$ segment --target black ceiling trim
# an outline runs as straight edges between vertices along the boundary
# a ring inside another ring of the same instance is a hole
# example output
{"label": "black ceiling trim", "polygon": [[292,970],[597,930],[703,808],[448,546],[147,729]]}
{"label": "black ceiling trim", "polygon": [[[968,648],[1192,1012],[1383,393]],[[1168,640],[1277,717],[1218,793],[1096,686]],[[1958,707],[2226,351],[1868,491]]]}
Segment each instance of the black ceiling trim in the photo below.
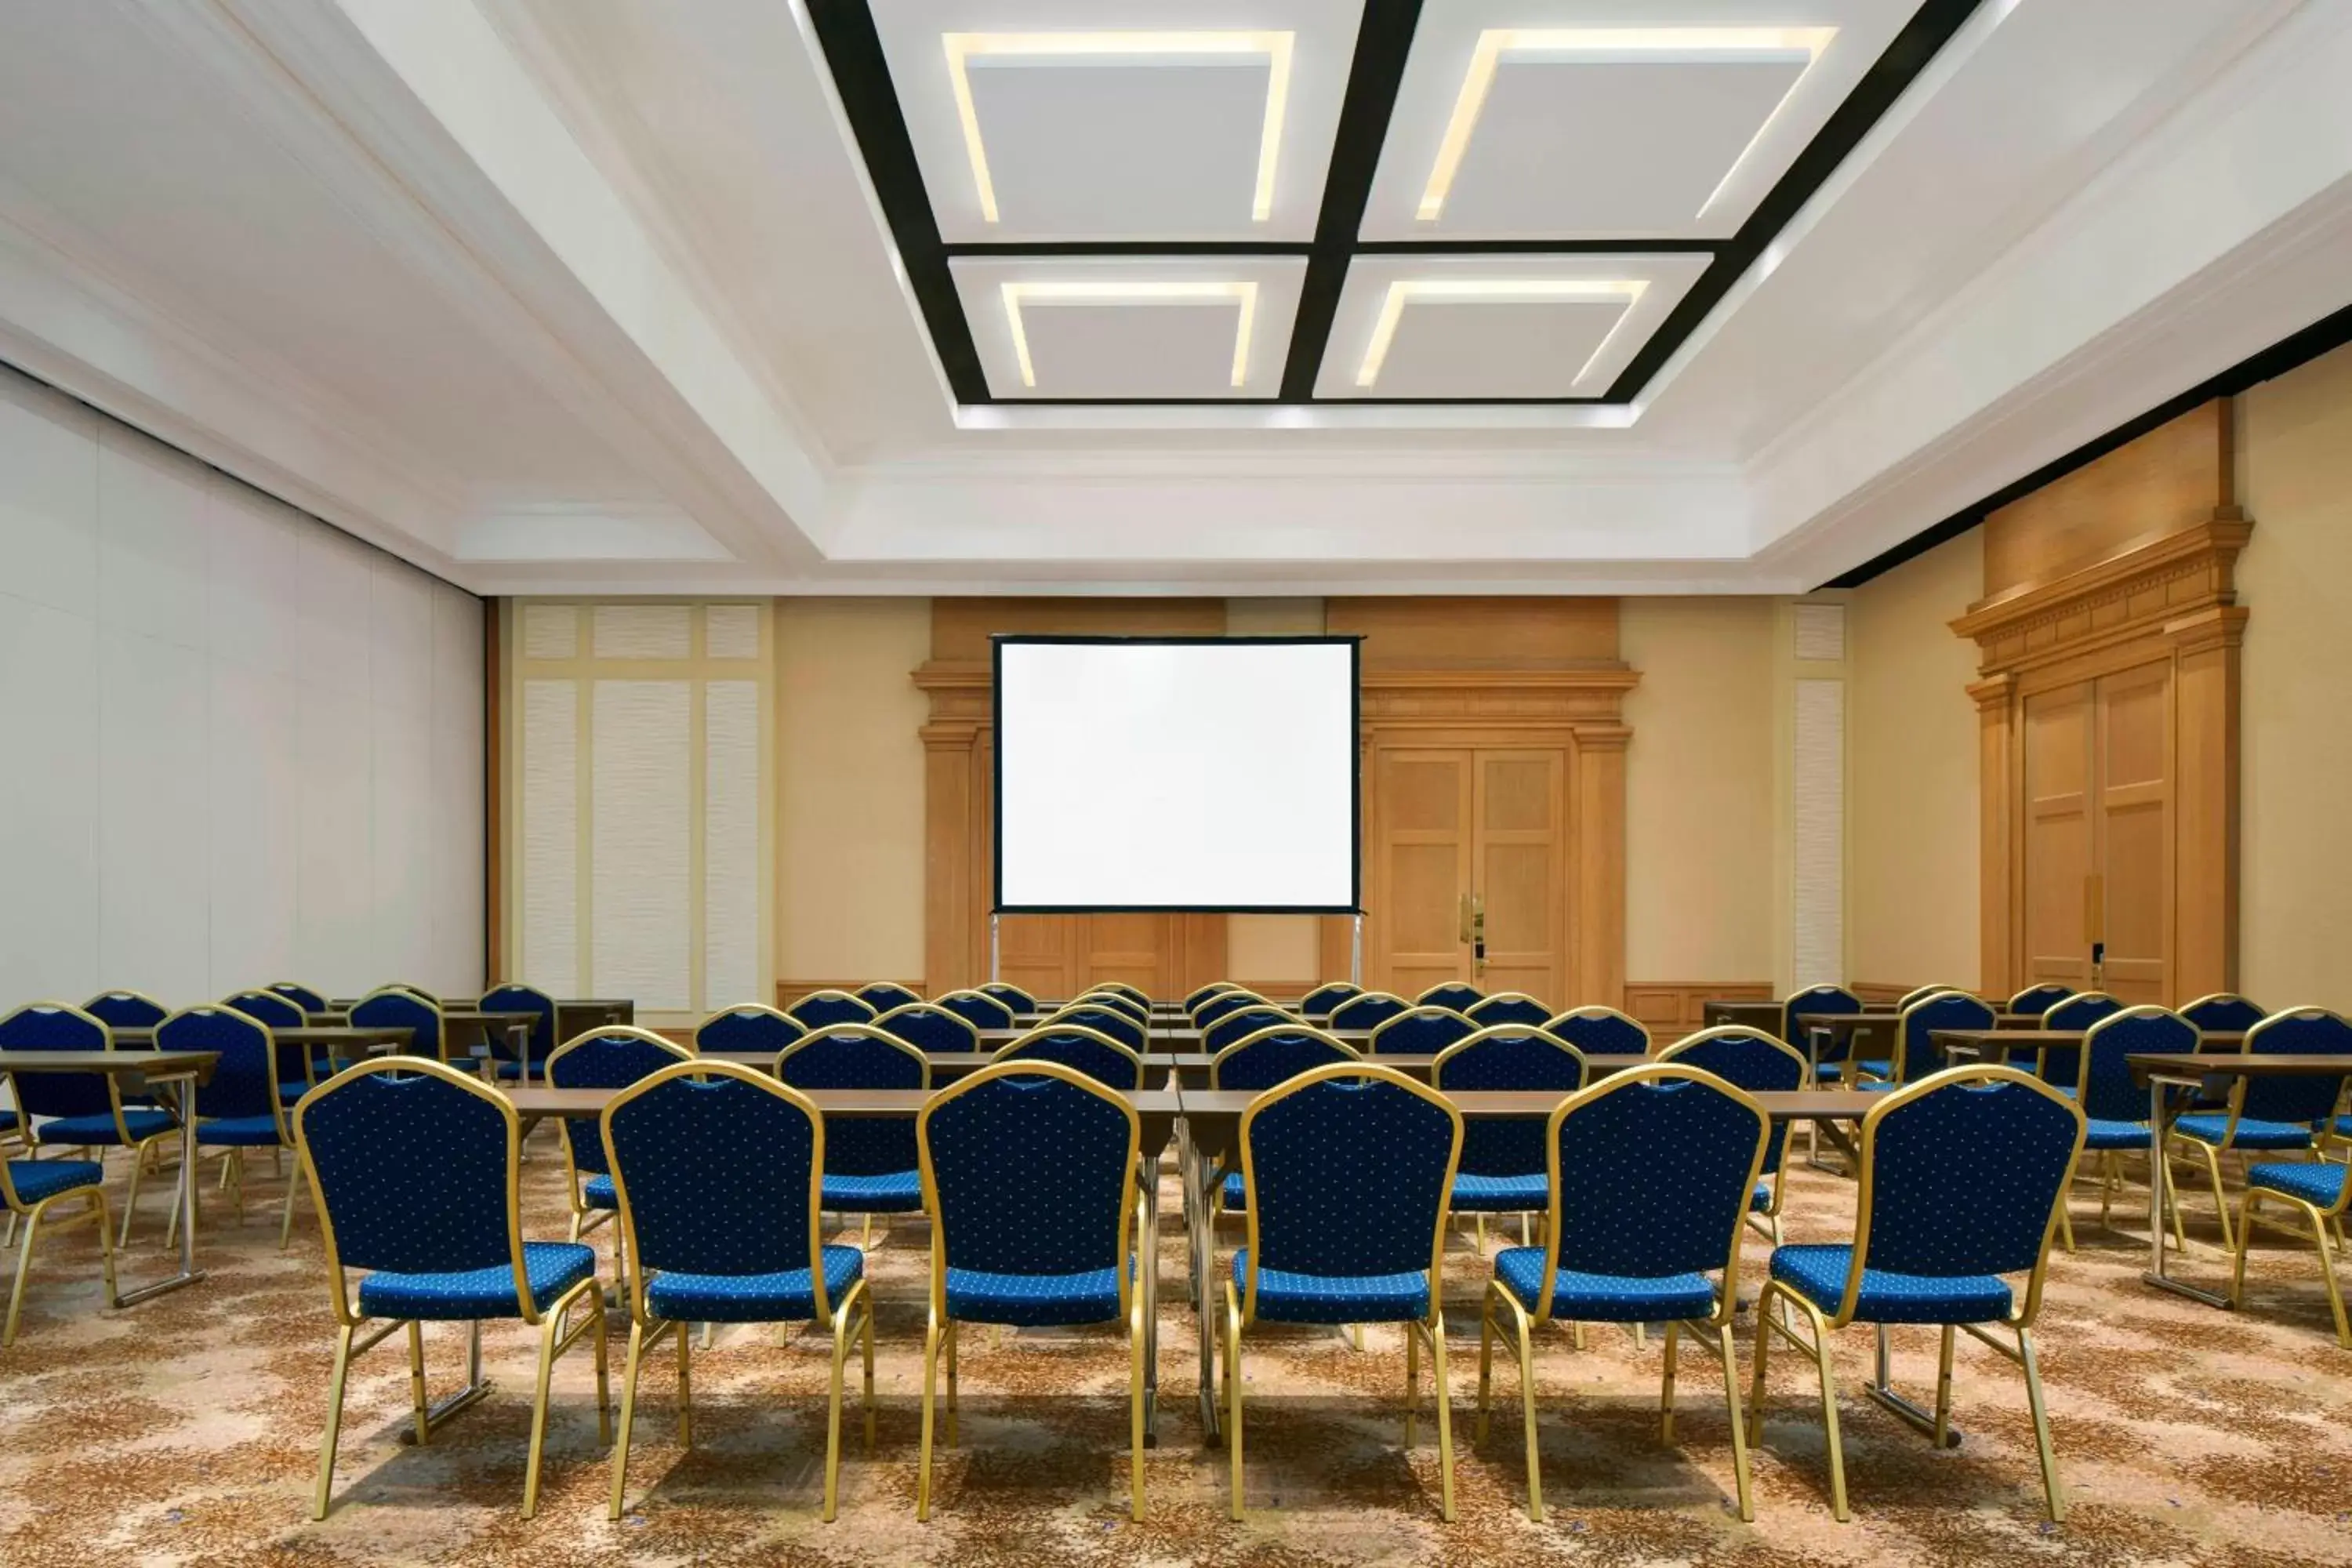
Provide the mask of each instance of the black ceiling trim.
{"label": "black ceiling trim", "polygon": [[1603,239],[1479,239],[1360,240],[1351,247],[1357,256],[1389,255],[1601,254],[1604,255],[1711,254],[1721,250],[1728,242],[1716,239],[1679,237],[1625,237]]}
{"label": "black ceiling trim", "polygon": [[1826,583],[1823,588],[1854,588],[1979,525],[1990,513],[2037,490],[2218,396],[2234,396],[2352,342],[2352,306],[2347,306],[2043,466]]}
{"label": "black ceiling trim", "polygon": [[1142,256],[1184,257],[1202,256],[1265,257],[1306,257],[1313,247],[1305,242],[1267,241],[1129,241],[952,242],[942,246],[949,258]]}

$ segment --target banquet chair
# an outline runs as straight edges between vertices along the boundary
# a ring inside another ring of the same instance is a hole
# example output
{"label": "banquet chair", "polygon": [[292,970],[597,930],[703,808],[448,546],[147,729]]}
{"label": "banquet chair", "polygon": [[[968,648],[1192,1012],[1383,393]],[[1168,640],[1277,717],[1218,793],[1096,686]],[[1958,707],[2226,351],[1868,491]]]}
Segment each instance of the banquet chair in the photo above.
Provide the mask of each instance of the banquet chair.
{"label": "banquet chair", "polygon": [[940,1005],[917,1001],[891,1009],[874,1020],[874,1026],[907,1042],[921,1051],[975,1052],[980,1047],[977,1029],[961,1016]]}
{"label": "banquet chair", "polygon": [[[862,1217],[865,1244],[871,1245],[874,1215],[919,1212],[922,1203],[912,1114],[907,1117],[841,1119],[827,1129],[822,1171],[823,1209]],[[842,1024],[824,1027],[786,1047],[773,1064],[777,1080],[798,1089],[929,1089],[931,1072],[919,1047],[877,1026]]]}
{"label": "banquet chair", "polygon": [[[2086,1030],[2098,1020],[2123,1010],[2124,1004],[2109,994],[2095,991],[2076,994],[2054,1003],[2042,1016],[2042,1027],[2048,1030]],[[2074,1085],[2078,1076],[2079,1047],[2070,1044],[2044,1046],[2038,1057],[2037,1076],[2063,1088]]]}
{"label": "banquet chair", "polygon": [[1502,992],[1487,994],[1465,1009],[1465,1015],[1482,1026],[1507,1024],[1545,1025],[1552,1015],[1549,1007],[1526,993]]}
{"label": "banquet chair", "polygon": [[932,1004],[955,1015],[977,1029],[1010,1028],[1013,1026],[1014,1012],[1006,1003],[985,992],[973,989],[960,989],[941,994]]}
{"label": "banquet chair", "polygon": [[1125,1009],[1107,1004],[1080,1003],[1073,1004],[1058,1011],[1044,1021],[1040,1027],[1078,1026],[1108,1036],[1139,1053],[1148,1048],[1149,1028]]}
{"label": "banquet chair", "polygon": [[1095,1030],[1074,1025],[1055,1025],[1038,1027],[997,1049],[992,1062],[1023,1060],[1053,1062],[1066,1066],[1113,1089],[1130,1092],[1140,1089],[1145,1069],[1141,1056],[1124,1043]]}
{"label": "banquet chair", "polygon": [[[1210,1065],[1210,1088],[1213,1090],[1260,1091],[1275,1087],[1315,1067],[1360,1060],[1358,1053],[1339,1040],[1313,1026],[1293,1023],[1268,1026],[1240,1038],[1216,1053]],[[1225,1173],[1218,1187],[1220,1206],[1226,1213],[1239,1214],[1245,1210],[1244,1183],[1237,1168]]]}
{"label": "banquet chair", "polygon": [[787,1016],[804,1027],[813,1028],[834,1023],[868,1023],[877,1015],[878,1009],[848,992],[835,988],[820,988],[800,997],[784,1009]]}
{"label": "banquet chair", "polygon": [[2040,1017],[2045,1015],[2050,1007],[2074,994],[2072,988],[2061,984],[2044,982],[2027,986],[2011,995],[2004,1010],[2012,1014]]}
{"label": "banquet chair", "polygon": [[[1477,1247],[1484,1251],[1487,1214],[1520,1214],[1522,1241],[1528,1242],[1527,1216],[1546,1208],[1549,1192],[1541,1124],[1518,1118],[1483,1119],[1465,1123],[1457,1167],[1448,1198],[1451,1213],[1474,1216]],[[1444,1048],[1431,1066],[1431,1085],[1443,1090],[1537,1091],[1570,1094],[1586,1087],[1589,1066],[1580,1051],[1536,1025],[1507,1024],[1486,1027]]]}
{"label": "banquet chair", "polygon": [[1232,981],[1217,981],[1199,987],[1187,994],[1182,1000],[1181,1006],[1188,1016],[1194,1013],[1200,1005],[1210,998],[1223,992],[1240,988]]}
{"label": "banquet chair", "polygon": [[1371,1028],[1365,1048],[1366,1054],[1376,1057],[1382,1054],[1434,1054],[1478,1031],[1478,1026],[1461,1014],[1438,1006],[1413,1006],[1393,1015]]}
{"label": "banquet chair", "polygon": [[1956,986],[1939,984],[1931,984],[1913,988],[1898,999],[1895,1005],[1897,1011],[1912,1004],[1948,990],[1953,990],[1973,994],[1969,987]]}
{"label": "banquet chair", "polygon": [[1365,991],[1349,998],[1333,1010],[1327,1026],[1335,1031],[1370,1030],[1416,1005],[1397,995],[1381,991]]}
{"label": "banquet chair", "polygon": [[34,1251],[45,1222],[51,1234],[89,1223],[95,1224],[108,1307],[121,1306],[115,1271],[114,1237],[103,1185],[103,1165],[90,1160],[0,1160],[0,1207],[9,1215],[11,1226],[20,1230],[19,1249],[4,1325],[0,1325],[0,1351],[14,1346]]}
{"label": "banquet chair", "polygon": [[557,1010],[553,998],[542,990],[518,983],[506,983],[493,988],[480,996],[476,1009],[487,1013],[509,1013],[530,1019],[530,1026],[520,1054],[516,1056],[509,1033],[493,1029],[484,1031],[490,1071],[497,1079],[530,1083],[535,1076],[544,1079],[544,1063],[555,1046]]}
{"label": "banquet chair", "polygon": [[349,1016],[352,1026],[360,1027],[408,1028],[412,1034],[401,1054],[446,1061],[447,1036],[439,1005],[407,987],[395,985],[380,988],[352,1005]]}
{"label": "banquet chair", "polygon": [[1825,1082],[1845,1078],[1845,1065],[1854,1039],[1850,1035],[1842,1041],[1832,1039],[1810,1048],[1796,1019],[1801,1014],[1855,1014],[1864,1010],[1860,997],[1846,988],[1832,984],[1818,984],[1801,989],[1783,1000],[1781,1037],[1814,1062],[1816,1078]]}
{"label": "banquet chair", "polygon": [[1192,1009],[1190,1016],[1195,1027],[1205,1029],[1231,1012],[1243,1007],[1269,1005],[1262,996],[1234,985],[1206,999]]}
{"label": "banquet chair", "polygon": [[[1738,1089],[1750,1092],[1788,1092],[1804,1088],[1808,1072],[1804,1058],[1790,1046],[1762,1030],[1744,1026],[1722,1026],[1696,1032],[1660,1050],[1658,1060],[1708,1072]],[[1780,1219],[1786,1190],[1783,1170],[1790,1123],[1780,1121],[1772,1122],[1758,1179],[1750,1195],[1748,1219],[1777,1245],[1781,1239]]]}
{"label": "banquet chair", "polygon": [[1036,1012],[1038,1005],[1037,999],[1031,994],[1018,986],[1000,982],[989,982],[977,988],[1003,1003],[1016,1015]]}
{"label": "banquet chair", "polygon": [[696,1053],[720,1051],[772,1057],[808,1032],[807,1027],[772,1006],[757,1004],[744,1004],[711,1014],[693,1031]]}
{"label": "banquet chair", "polygon": [[327,1011],[327,1000],[322,993],[301,984],[289,981],[270,983],[266,988],[293,1002],[308,1015]]}
{"label": "banquet chair", "polygon": [[[2150,1155],[2152,1182],[2153,1137],[2148,1120],[2148,1089],[2135,1079],[2126,1058],[2132,1054],[2192,1053],[2200,1048],[2199,1030],[2179,1015],[2150,1005],[2130,1007],[2099,1019],[2090,1026],[2080,1052],[2074,1097],[2086,1119],[2085,1152],[2097,1157],[2101,1184],[2100,1224],[2108,1225],[2114,1192],[2121,1185],[2121,1155],[2127,1151]],[[2186,1246],[2176,1194],[2168,1193],[2175,1239]],[[2068,1251],[2074,1249],[2070,1222],[2061,1226]]]}
{"label": "banquet chair", "polygon": [[[2182,1114],[2171,1124],[2172,1145],[2164,1152],[2169,1160],[2179,1148],[2201,1157],[2219,1210],[2224,1247],[2235,1246],[2221,1181],[2219,1156],[2223,1150],[2263,1153],[2315,1150],[2320,1134],[2332,1124],[2345,1084],[2343,1077],[2298,1075],[2274,1078],[2238,1077],[2233,1079],[2225,1110]],[[2347,1073],[2352,1073],[2352,1025],[2338,1015],[2317,1006],[2284,1010],[2263,1018],[2247,1032],[2243,1048],[2248,1055],[2274,1053],[2346,1056]]]}
{"label": "banquet chair", "polygon": [[[225,1005],[199,1005],[173,1014],[155,1029],[159,1051],[210,1051],[218,1055],[210,1077],[194,1089],[194,1141],[199,1150],[222,1149],[238,1224],[243,1222],[247,1149],[268,1149],[281,1154],[295,1146],[279,1089],[278,1053],[268,1028],[248,1014]],[[289,1180],[282,1205],[280,1247],[287,1246],[298,1181]],[[181,1217],[176,1205],[167,1228],[165,1246],[171,1247]]]}
{"label": "banquet chair", "polygon": [[1467,1015],[1471,1007],[1483,999],[1485,994],[1476,986],[1457,981],[1436,984],[1421,992],[1414,1000],[1419,1005],[1444,1006]]}
{"label": "banquet chair", "polygon": [[1351,983],[1335,982],[1319,985],[1307,993],[1299,1005],[1299,1010],[1302,1016],[1311,1021],[1319,1022],[1328,1017],[1331,1012],[1349,998],[1360,994],[1363,988]]}
{"label": "banquet chair", "polygon": [[[2247,1257],[2252,1234],[2258,1224],[2314,1243],[2322,1280],[2341,1348],[2352,1349],[2352,1331],[2331,1256],[2329,1229],[2336,1228],[2336,1250],[2341,1251],[2347,1197],[2352,1197],[2352,1165],[2316,1160],[2305,1162],[2260,1162],[2249,1166],[2237,1226],[2230,1300],[2232,1309],[2242,1310]],[[2264,1211],[2265,1202],[2286,1210],[2290,1220]],[[2291,1222],[2298,1218],[2305,1229]]]}
{"label": "banquet chair", "polygon": [[[552,1089],[619,1089],[627,1087],[677,1060],[695,1058],[696,1050],[639,1027],[609,1025],[587,1031],[559,1046],[545,1062],[545,1082]],[[617,1214],[618,1200],[594,1118],[584,1115],[561,1119],[566,1165],[565,1191],[570,1211],[570,1240],[576,1242]],[[615,1229],[616,1269],[625,1266],[625,1236]]]}
{"label": "banquet chair", "polygon": [[265,989],[238,992],[224,999],[223,1005],[252,1017],[271,1030],[277,1056],[280,1101],[289,1110],[314,1085],[337,1070],[322,1047],[317,1054],[299,1045],[277,1042],[276,1031],[281,1028],[299,1028],[307,1025],[307,1014],[289,997]]}
{"label": "banquet chair", "polygon": [[2264,1010],[2248,998],[2234,993],[2221,992],[2210,994],[2184,1005],[2177,1010],[2180,1016],[2201,1031],[2242,1032],[2250,1029],[2265,1016]]}
{"label": "banquet chair", "polygon": [[1893,1028],[1893,1055],[1889,1058],[1856,1059],[1853,1063],[1859,1079],[1856,1087],[1880,1090],[1923,1079],[1945,1065],[1932,1037],[1937,1030],[1991,1030],[1997,1019],[1992,1008],[1979,997],[1959,991],[1941,991],[1901,1007]]}
{"label": "banquet chair", "polygon": [[1265,1029],[1286,1026],[1307,1027],[1301,1021],[1284,1010],[1269,1004],[1258,1004],[1229,1011],[1200,1030],[1202,1048],[1212,1054],[1218,1053],[1233,1043]]}
{"label": "banquet chair", "polygon": [[918,991],[900,984],[887,981],[869,983],[858,988],[855,994],[878,1016],[898,1007],[924,1000]]}
{"label": "banquet chair", "polygon": [[1543,1022],[1545,1030],[1586,1055],[1647,1056],[1652,1048],[1652,1037],[1644,1026],[1616,1008],[1593,1004],[1571,1009]]}
{"label": "banquet chair", "polygon": [[[130,1173],[117,1246],[127,1244],[143,1168],[180,1138],[180,1124],[173,1111],[125,1102],[118,1078],[107,1073],[11,1073],[10,1098],[23,1121],[22,1133],[34,1151],[50,1148],[93,1150],[121,1148],[130,1154]],[[110,1026],[85,1011],[58,1003],[29,1003],[0,1018],[0,1050],[96,1051],[115,1049]]]}

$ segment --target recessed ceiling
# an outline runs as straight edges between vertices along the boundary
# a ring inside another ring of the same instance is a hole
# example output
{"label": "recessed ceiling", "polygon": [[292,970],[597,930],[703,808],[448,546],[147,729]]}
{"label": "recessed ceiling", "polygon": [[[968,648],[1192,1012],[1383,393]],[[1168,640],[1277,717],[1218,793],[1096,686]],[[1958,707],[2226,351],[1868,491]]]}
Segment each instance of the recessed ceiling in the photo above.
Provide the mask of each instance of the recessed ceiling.
{"label": "recessed ceiling", "polygon": [[957,258],[950,264],[992,396],[1007,400],[1213,400],[1268,395],[1279,381],[1306,264],[1291,258]]}

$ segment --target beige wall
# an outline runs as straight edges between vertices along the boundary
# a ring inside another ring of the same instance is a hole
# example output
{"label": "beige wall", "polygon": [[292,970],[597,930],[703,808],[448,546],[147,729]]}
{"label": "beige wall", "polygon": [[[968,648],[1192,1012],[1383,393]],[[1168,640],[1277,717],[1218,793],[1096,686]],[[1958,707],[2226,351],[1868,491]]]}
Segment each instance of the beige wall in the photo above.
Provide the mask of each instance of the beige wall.
{"label": "beige wall", "polygon": [[1623,710],[1633,734],[1627,756],[1627,976],[1630,982],[1765,982],[1776,973],[1772,907],[1774,880],[1775,601],[1765,598],[1625,598],[1621,606],[1622,657],[1642,674]]}
{"label": "beige wall", "polygon": [[1952,633],[1948,624],[1984,594],[1984,535],[1973,529],[1864,584],[1850,598],[1850,706],[1847,925],[1848,975],[1853,980],[1906,985],[1937,983],[1973,986],[1979,979],[1979,768],[1977,711],[1964,689],[1976,677],[1976,646]]}
{"label": "beige wall", "polygon": [[2341,350],[2243,395],[2240,408],[2241,496],[2255,528],[2238,568],[2239,597],[2250,611],[2242,667],[2241,990],[2268,1007],[2316,1004],[2352,1012],[2352,350]]}
{"label": "beige wall", "polygon": [[777,956],[778,982],[897,980],[920,982],[924,976],[924,750],[918,732],[928,718],[928,702],[909,677],[929,655],[929,602],[914,598],[787,598],[777,601],[775,626],[778,716]]}

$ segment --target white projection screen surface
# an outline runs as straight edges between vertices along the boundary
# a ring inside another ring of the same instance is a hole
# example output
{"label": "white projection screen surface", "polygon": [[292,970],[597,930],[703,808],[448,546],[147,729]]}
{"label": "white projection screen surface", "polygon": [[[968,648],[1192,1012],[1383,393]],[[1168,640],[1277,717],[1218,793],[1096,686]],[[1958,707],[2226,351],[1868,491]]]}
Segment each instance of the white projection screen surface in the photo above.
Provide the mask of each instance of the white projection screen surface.
{"label": "white projection screen surface", "polygon": [[1004,636],[994,640],[996,910],[1007,913],[1165,910],[1347,913],[1359,909],[1358,643],[1354,638],[1093,638]]}

